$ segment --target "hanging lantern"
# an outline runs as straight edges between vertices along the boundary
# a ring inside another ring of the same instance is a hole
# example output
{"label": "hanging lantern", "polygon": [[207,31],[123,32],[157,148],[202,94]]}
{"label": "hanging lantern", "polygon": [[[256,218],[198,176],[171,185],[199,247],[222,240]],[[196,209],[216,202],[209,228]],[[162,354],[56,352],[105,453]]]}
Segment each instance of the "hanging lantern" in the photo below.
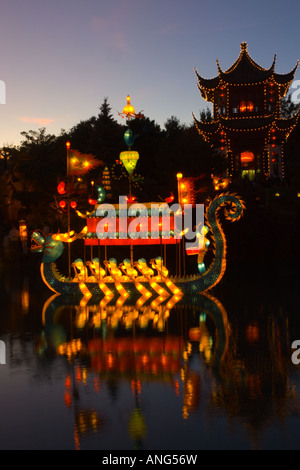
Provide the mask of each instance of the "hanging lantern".
{"label": "hanging lantern", "polygon": [[241,162],[244,163],[249,163],[253,161],[254,159],[254,154],[252,152],[248,151],[245,151],[241,153]]}
{"label": "hanging lantern", "polygon": [[66,207],[66,201],[62,200],[59,202],[59,205],[62,210],[63,209]]}
{"label": "hanging lantern", "polygon": [[20,220],[19,223],[19,230],[20,238],[21,242],[27,241],[27,235],[28,237],[27,230],[27,226],[25,220]]}
{"label": "hanging lantern", "polygon": [[96,205],[97,204],[97,200],[92,198],[89,198],[88,201],[90,205]]}
{"label": "hanging lantern", "polygon": [[136,166],[137,162],[139,158],[139,153],[136,151],[124,151],[120,153],[120,159],[122,162],[129,175],[131,176]]}
{"label": "hanging lantern", "polygon": [[61,194],[61,195],[66,193],[66,185],[65,181],[62,181],[58,184],[57,189],[58,193]]}
{"label": "hanging lantern", "polygon": [[135,115],[135,110],[133,106],[131,105],[130,101],[130,97],[128,94],[127,99],[127,104],[123,109],[123,113],[127,118],[128,119],[133,116]]}

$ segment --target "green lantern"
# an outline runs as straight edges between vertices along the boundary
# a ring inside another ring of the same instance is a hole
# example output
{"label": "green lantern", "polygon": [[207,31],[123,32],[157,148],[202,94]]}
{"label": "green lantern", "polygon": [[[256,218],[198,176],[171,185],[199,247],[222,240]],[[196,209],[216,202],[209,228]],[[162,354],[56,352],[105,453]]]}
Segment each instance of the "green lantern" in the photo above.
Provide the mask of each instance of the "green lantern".
{"label": "green lantern", "polygon": [[135,169],[137,162],[139,158],[139,154],[137,151],[127,150],[129,151],[124,151],[120,153],[120,160],[121,160],[129,175],[131,176],[133,172]]}

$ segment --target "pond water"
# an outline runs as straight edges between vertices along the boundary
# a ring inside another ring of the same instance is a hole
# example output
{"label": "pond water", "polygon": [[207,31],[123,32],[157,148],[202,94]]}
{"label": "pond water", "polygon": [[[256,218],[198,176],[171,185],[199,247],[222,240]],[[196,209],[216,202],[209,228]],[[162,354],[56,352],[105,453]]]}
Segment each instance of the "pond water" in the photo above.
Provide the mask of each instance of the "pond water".
{"label": "pond water", "polygon": [[300,427],[300,366],[292,362],[292,342],[300,337],[297,286],[289,281],[296,278],[289,273],[283,281],[264,273],[257,279],[249,273],[236,276],[227,273],[222,284],[208,295],[201,295],[173,305],[143,306],[138,309],[133,305],[75,305],[48,290],[40,278],[38,263],[17,265],[1,271],[1,300],[0,339],[5,343],[5,364],[0,364],[0,449],[5,450],[16,449],[117,450],[130,451],[138,449],[153,450],[270,449],[300,449],[298,431]]}

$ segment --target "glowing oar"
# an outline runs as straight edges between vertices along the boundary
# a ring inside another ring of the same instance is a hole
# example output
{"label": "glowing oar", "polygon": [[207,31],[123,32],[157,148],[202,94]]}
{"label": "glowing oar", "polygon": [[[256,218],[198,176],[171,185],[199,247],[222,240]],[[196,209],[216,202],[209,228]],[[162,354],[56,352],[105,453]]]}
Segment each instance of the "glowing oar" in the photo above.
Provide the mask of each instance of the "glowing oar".
{"label": "glowing oar", "polygon": [[169,288],[173,295],[183,296],[183,294],[180,290],[168,277],[168,272],[167,268],[163,265],[162,258],[158,257],[154,260],[150,261],[153,268],[158,272],[157,276],[153,279],[160,280],[165,283],[168,288]]}
{"label": "glowing oar", "polygon": [[80,306],[84,308],[92,296],[91,292],[89,290],[84,282],[79,282],[79,287],[83,295],[83,297],[80,302]]}
{"label": "glowing oar", "polygon": [[111,278],[115,284],[115,286],[120,295],[120,297],[116,302],[118,306],[122,305],[129,296],[128,292],[126,290],[122,285],[119,279],[122,275],[122,273],[118,268],[116,264],[116,260],[112,257],[108,262],[104,260],[104,263],[107,267],[109,271]]}
{"label": "glowing oar", "polygon": [[146,281],[148,281],[152,289],[160,296],[165,298],[169,296],[169,293],[161,286],[157,283],[155,278],[152,277],[153,273],[153,270],[149,268],[148,267],[145,260],[144,259],[140,259],[139,261],[134,264],[136,265],[142,274]]}
{"label": "glowing oar", "polygon": [[125,259],[122,264],[119,265],[119,266],[127,277],[134,283],[137,290],[141,293],[141,297],[137,300],[136,305],[137,307],[141,307],[151,296],[152,294],[136,279],[137,273],[137,272],[131,265],[131,264],[130,260]]}

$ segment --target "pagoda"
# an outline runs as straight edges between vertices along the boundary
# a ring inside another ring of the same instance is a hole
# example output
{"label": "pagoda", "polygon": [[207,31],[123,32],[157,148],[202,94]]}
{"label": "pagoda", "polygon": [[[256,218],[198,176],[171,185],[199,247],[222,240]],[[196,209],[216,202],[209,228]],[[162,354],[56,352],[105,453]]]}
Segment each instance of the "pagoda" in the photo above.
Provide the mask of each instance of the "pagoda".
{"label": "pagoda", "polygon": [[194,117],[196,127],[200,135],[227,160],[227,176],[238,176],[247,177],[251,180],[260,175],[266,178],[284,179],[284,161],[283,146],[298,120],[299,112],[291,118],[283,119],[280,112],[281,99],[285,96],[293,80],[298,64],[288,74],[279,74],[275,72],[276,54],[270,68],[266,69],[258,65],[250,56],[247,49],[247,43],[243,41],[239,57],[227,71],[222,71],[217,60],[218,75],[214,78],[206,79],[201,77],[196,70],[199,91],[204,99],[213,104],[213,120],[209,122],[201,122]]}

